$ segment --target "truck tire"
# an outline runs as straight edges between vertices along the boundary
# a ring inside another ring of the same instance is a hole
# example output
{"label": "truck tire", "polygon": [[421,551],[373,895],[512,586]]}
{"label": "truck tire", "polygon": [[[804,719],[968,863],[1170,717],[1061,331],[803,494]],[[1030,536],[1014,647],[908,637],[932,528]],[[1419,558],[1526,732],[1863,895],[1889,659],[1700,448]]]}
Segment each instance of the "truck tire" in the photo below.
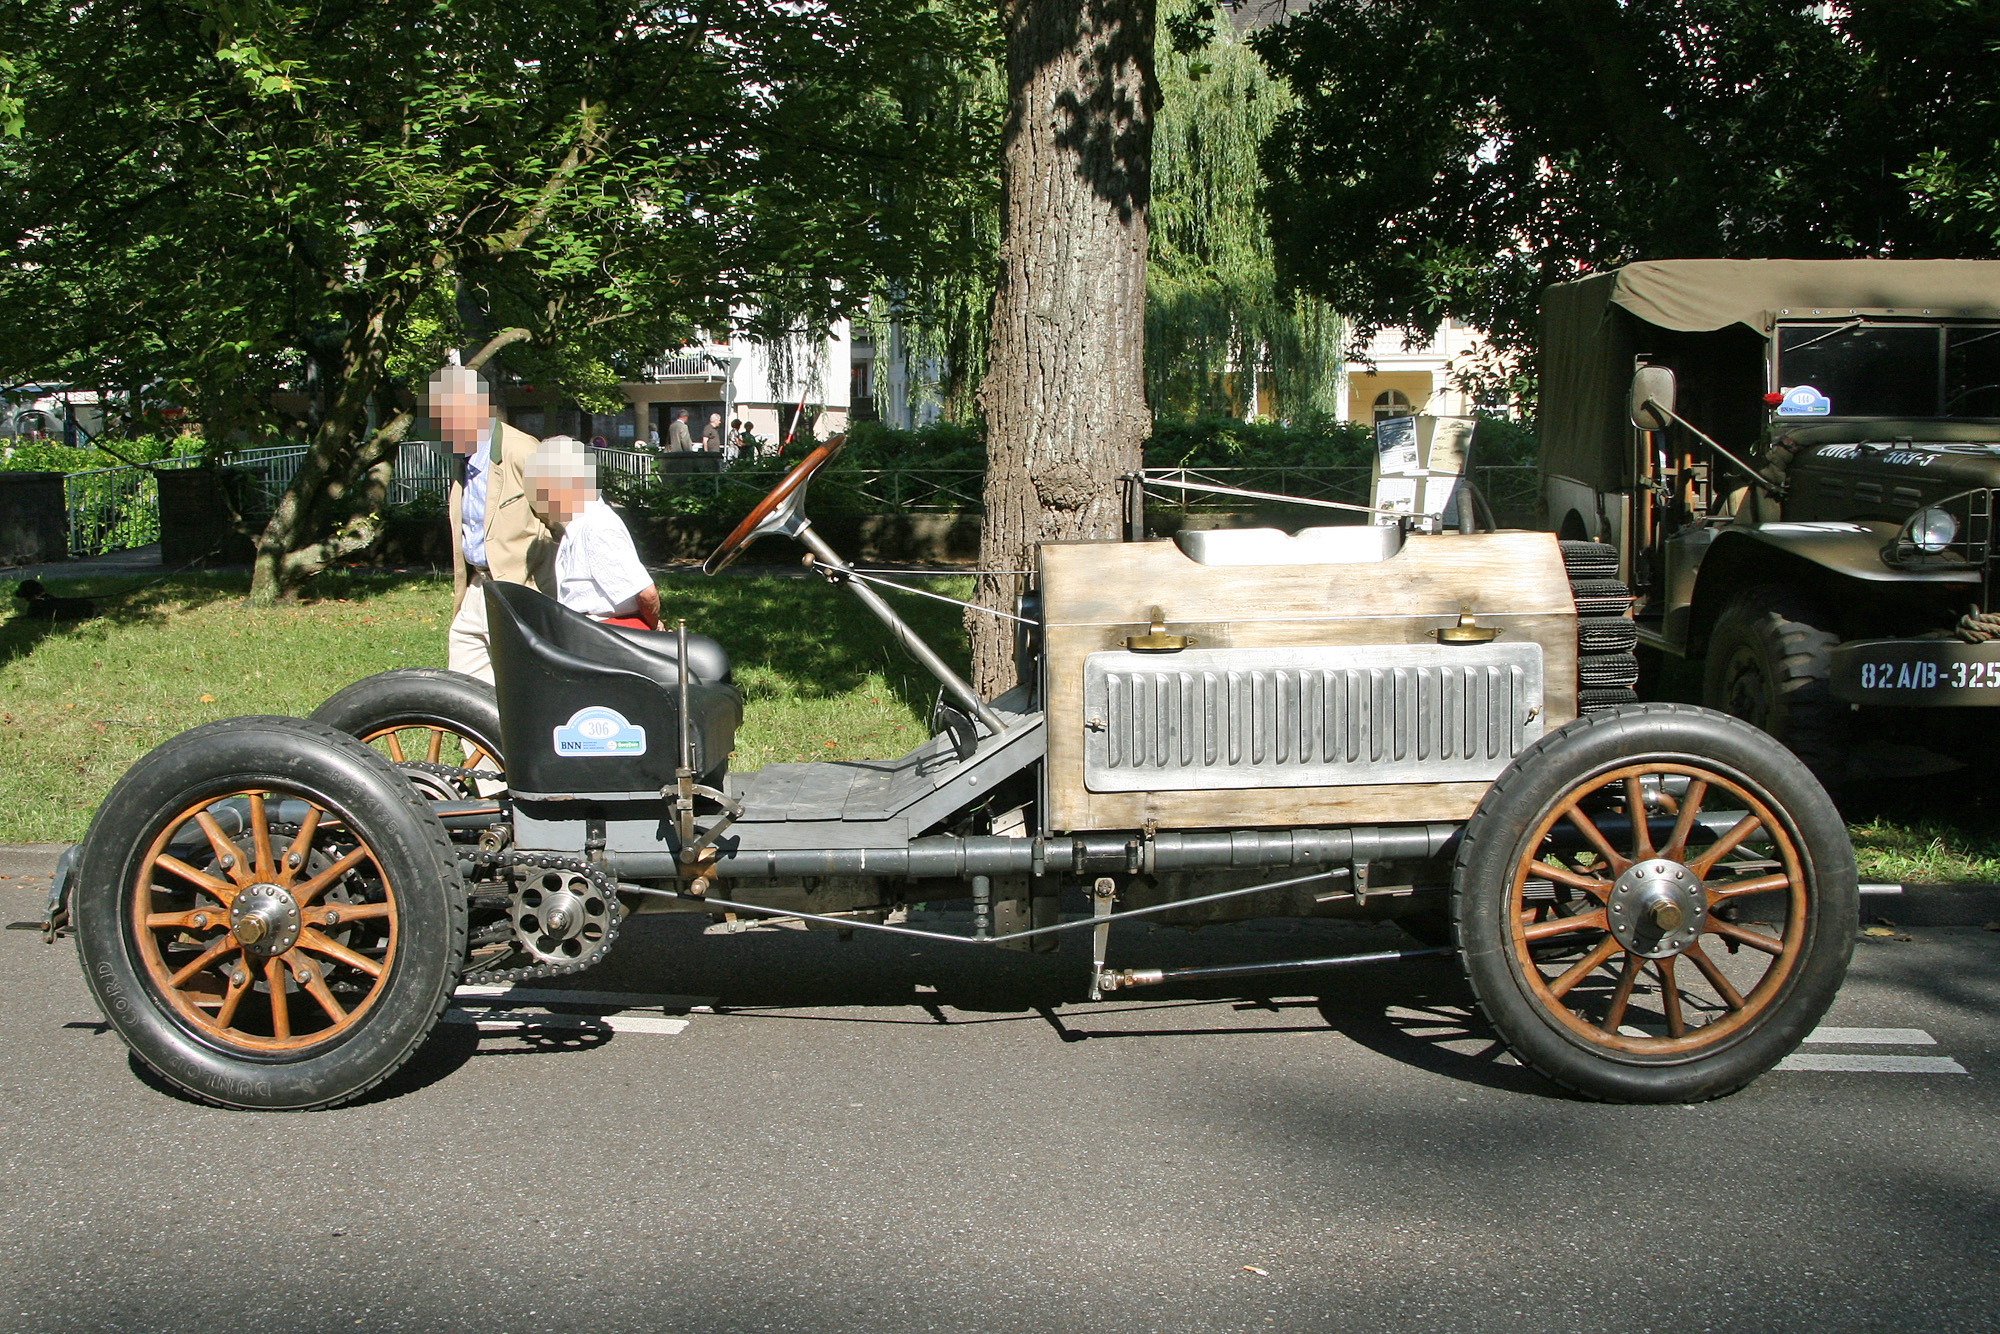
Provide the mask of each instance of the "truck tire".
{"label": "truck tire", "polygon": [[[1579,654],[1579,682],[1581,690],[1601,690],[1614,689],[1632,692],[1639,677],[1639,669],[1636,655],[1629,651],[1620,653]],[[1617,701],[1621,704],[1635,702],[1630,697]]]}
{"label": "truck tire", "polygon": [[[1857,874],[1847,831],[1832,801],[1801,762],[1745,723],[1693,706],[1645,703],[1578,720],[1544,737],[1501,774],[1465,828],[1453,873],[1452,917],[1465,972],[1486,1018],[1523,1062],[1584,1097],[1617,1102],[1691,1102],[1723,1096],[1751,1082],[1793,1050],[1826,1012],[1846,972],[1858,911]],[[1738,852],[1753,837],[1756,860]],[[1627,819],[1635,804],[1648,818]]]}
{"label": "truck tire", "polygon": [[1760,587],[1745,591],[1728,604],[1717,621],[1709,641],[1703,672],[1703,704],[1744,720],[1780,741],[1799,757],[1829,790],[1838,790],[1846,775],[1846,711],[1831,693],[1831,653],[1840,638],[1825,627],[1832,623],[1825,612],[1781,587]]}
{"label": "truck tire", "polygon": [[465,674],[430,668],[403,668],[376,674],[348,686],[327,699],[310,715],[312,720],[365,741],[395,762],[425,761],[495,773],[503,772],[497,700],[493,686]]}
{"label": "truck tire", "polygon": [[1618,574],[1619,558],[1618,549],[1610,544],[1584,540],[1565,539],[1559,542],[1559,548],[1568,574],[1572,581],[1593,580],[1615,580]]}
{"label": "truck tire", "polygon": [[452,993],[466,949],[467,903],[452,844],[436,816],[386,759],[356,739],[306,720],[248,716],[211,723],[172,738],[131,766],[102,803],[86,836],[73,890],[73,920],[87,983],[106,1018],[140,1060],[177,1088],[208,1102],[241,1109],[298,1110],[338,1105],[379,1084],[406,1061],[430,1034]]}
{"label": "truck tire", "polygon": [[1617,579],[1618,550],[1605,543],[1572,540],[1559,543],[1577,612],[1578,646],[1577,710],[1582,717],[1635,702],[1638,667],[1633,651],[1636,641],[1636,629],[1629,617],[1632,598],[1629,588]]}
{"label": "truck tire", "polygon": [[1637,642],[1636,625],[1627,616],[1580,616],[1578,620],[1579,650],[1585,654],[1634,652]]}

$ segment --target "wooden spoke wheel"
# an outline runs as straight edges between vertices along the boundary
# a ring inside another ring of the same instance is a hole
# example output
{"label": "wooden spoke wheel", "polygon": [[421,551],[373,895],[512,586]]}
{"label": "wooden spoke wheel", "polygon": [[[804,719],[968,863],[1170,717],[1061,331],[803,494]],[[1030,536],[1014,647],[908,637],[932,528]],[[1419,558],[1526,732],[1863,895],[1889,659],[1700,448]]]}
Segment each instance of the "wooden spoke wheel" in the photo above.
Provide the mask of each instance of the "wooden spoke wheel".
{"label": "wooden spoke wheel", "polygon": [[1635,1101],[1688,1100],[1732,1092],[1782,1058],[1824,1013],[1844,973],[1858,905],[1851,847],[1833,804],[1800,763],[1744,724],[1703,710],[1656,704],[1584,719],[1543,740],[1497,782],[1464,834],[1454,896],[1470,979],[1490,1020],[1524,1060],[1566,1085],[1594,1096]]}
{"label": "wooden spoke wheel", "polygon": [[[307,795],[278,789],[239,792],[191,807],[164,827],[143,858],[132,883],[131,924],[138,955],[158,995],[212,1041],[250,1051],[296,1050],[332,1039],[360,1021],[379,995],[397,949],[397,891],[368,842]],[[273,812],[296,817],[296,824],[278,824]]]}
{"label": "wooden spoke wheel", "polygon": [[[497,702],[491,685],[466,675],[433,669],[413,668],[384,672],[355,683],[332,696],[313,713],[312,719],[361,739],[393,763],[428,763],[504,776]],[[429,790],[438,786],[435,780],[424,787],[432,796],[473,795],[470,780],[459,785],[469,790],[453,793]],[[499,779],[482,780],[477,784],[488,796],[499,783]]]}
{"label": "wooden spoke wheel", "polygon": [[360,737],[395,763],[416,761],[491,774],[497,779],[503,773],[499,759],[474,737],[468,736],[449,726],[430,723],[390,724]]}
{"label": "wooden spoke wheel", "polygon": [[[1741,784],[1704,766],[1655,762],[1625,766],[1581,783],[1556,803],[1518,856],[1511,894],[1515,959],[1537,1000],[1582,1038],[1624,1052],[1686,1054],[1717,1042],[1754,1019],[1781,994],[1783,981],[1804,953],[1808,891],[1803,866],[1790,833],[1767,806]],[[1715,808],[1729,812],[1730,825],[1720,836],[1696,819]],[[1652,832],[1655,814],[1673,819],[1672,830],[1658,847]],[[1768,856],[1745,854],[1741,846],[1754,836],[1768,841]],[[1600,824],[1613,824],[1616,840],[1606,835]]]}
{"label": "wooden spoke wheel", "polygon": [[134,764],[105,799],[84,842],[72,890],[73,918],[87,978],[107,1018],[138,1056],[176,1086],[207,1100],[245,1108],[302,1108],[340,1103],[377,1084],[408,1058],[438,1021],[465,955],[467,905],[450,838],[429,805],[387,759],[357,739],[305,720],[241,717],[207,725],[173,738]]}

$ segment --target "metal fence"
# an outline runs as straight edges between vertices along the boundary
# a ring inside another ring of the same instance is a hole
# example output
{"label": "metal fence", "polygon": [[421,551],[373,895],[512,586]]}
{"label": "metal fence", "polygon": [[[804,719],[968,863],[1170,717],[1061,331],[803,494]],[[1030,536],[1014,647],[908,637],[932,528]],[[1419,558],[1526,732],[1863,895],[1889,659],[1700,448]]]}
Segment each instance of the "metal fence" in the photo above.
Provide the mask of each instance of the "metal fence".
{"label": "metal fence", "polygon": [[641,374],[648,380],[655,381],[678,378],[716,379],[726,377],[727,367],[709,354],[697,353],[660,359],[645,366]]}
{"label": "metal fence", "polygon": [[68,551],[74,558],[147,545],[160,539],[158,480],[152,469],[140,467],[122,467],[71,473],[65,479],[65,505],[68,523]]}
{"label": "metal fence", "polygon": [[[75,558],[151,544],[161,539],[157,470],[204,466],[210,460],[201,454],[168,457],[146,466],[100,469],[68,474],[65,483],[69,554]],[[252,514],[269,513],[293,482],[306,452],[304,446],[280,446],[229,452],[215,461],[245,478],[244,499]],[[451,473],[449,448],[437,442],[409,441],[400,446],[387,498],[391,505],[411,504],[428,497],[442,498]]]}
{"label": "metal fence", "polygon": [[[386,499],[390,505],[410,504],[428,496],[443,496],[452,474],[450,448],[441,442],[404,440],[399,446]],[[307,450],[301,446],[282,446],[252,450],[235,451],[221,457],[222,466],[238,470],[250,476],[259,512],[270,513],[293,482]]]}
{"label": "metal fence", "polygon": [[[110,468],[70,474],[66,483],[70,554],[82,557],[159,541],[158,468],[199,466],[199,456],[168,459],[147,467]],[[835,465],[816,480],[815,502],[828,513],[981,513],[984,473],[975,469],[844,468]],[[673,510],[721,511],[740,504],[744,508],[771,490],[788,469],[759,462],[708,473],[659,473],[653,453],[608,448],[595,451],[603,480],[642,501],[663,501]],[[1272,466],[1184,470],[1189,479],[1295,497],[1366,504],[1371,471],[1364,467]],[[387,502],[404,505],[443,498],[452,472],[450,449],[438,442],[405,441],[399,447]],[[268,514],[292,483],[306,451],[299,445],[233,451],[218,462],[248,476],[247,501]],[[1474,467],[1472,476],[1501,526],[1532,527],[1537,518],[1538,471],[1532,466]],[[1192,513],[1242,508],[1243,500],[1190,493],[1173,498],[1173,506]],[[1172,486],[1155,477],[1155,496]]]}
{"label": "metal fence", "polygon": [[[1243,509],[1248,501],[1219,495],[1175,491],[1174,478],[1292,497],[1364,505],[1369,501],[1372,473],[1369,467],[1272,466],[1148,470],[1148,491],[1158,500],[1169,500],[1173,507],[1193,514]],[[1471,479],[1501,527],[1533,527],[1538,522],[1538,470],[1535,466],[1497,465],[1470,469]]]}

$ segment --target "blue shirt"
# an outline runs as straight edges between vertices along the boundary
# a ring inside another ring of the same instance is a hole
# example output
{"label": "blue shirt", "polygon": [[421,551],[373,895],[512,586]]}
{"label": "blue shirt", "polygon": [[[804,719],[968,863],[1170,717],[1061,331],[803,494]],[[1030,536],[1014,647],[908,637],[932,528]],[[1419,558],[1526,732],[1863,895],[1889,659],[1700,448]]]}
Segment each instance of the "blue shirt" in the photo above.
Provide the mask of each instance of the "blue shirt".
{"label": "blue shirt", "polygon": [[461,534],[464,559],[470,565],[485,566],[484,522],[486,514],[486,497],[489,475],[492,467],[491,450],[491,430],[480,432],[476,451],[467,458],[461,510]]}

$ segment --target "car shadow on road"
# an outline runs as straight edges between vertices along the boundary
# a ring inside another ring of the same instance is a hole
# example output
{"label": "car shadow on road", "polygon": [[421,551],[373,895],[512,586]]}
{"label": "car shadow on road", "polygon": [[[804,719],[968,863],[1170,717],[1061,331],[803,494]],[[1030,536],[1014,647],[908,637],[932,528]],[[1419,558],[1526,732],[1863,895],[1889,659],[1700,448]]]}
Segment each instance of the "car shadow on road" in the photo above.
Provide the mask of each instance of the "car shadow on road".
{"label": "car shadow on road", "polygon": [[1461,979],[1454,978],[1424,992],[1413,992],[1386,1003],[1379,997],[1365,1004],[1350,996],[1324,996],[1317,1007],[1329,1026],[1355,1042],[1389,1059],[1456,1081],[1527,1096],[1574,1101],[1576,1096],[1514,1059],[1497,1033],[1480,1016],[1470,992]]}
{"label": "car shadow on road", "polygon": [[[611,959],[570,983],[586,990],[712,998],[712,1012],[734,1023],[831,1026],[981,1026],[1024,1023],[1043,1028],[1058,1042],[1237,1041],[1320,1030],[1336,1034],[1385,1059],[1451,1080],[1531,1097],[1568,1100],[1574,1096],[1513,1060],[1497,1035],[1480,1019],[1469,989],[1451,959],[1424,959],[1252,983],[1242,981],[1170,984],[1087,1003],[1088,945],[1079,936],[1057,954],[1027,955],[882,938],[835,943],[826,933],[780,930],[705,937],[699,919],[638,918]],[[604,1029],[548,1028],[483,1035],[469,1024],[444,1024],[409,1064],[368,1097],[385,1099],[428,1086],[477,1057],[563,1054],[633,1039]],[[1113,935],[1122,963],[1173,966],[1242,962],[1304,952],[1325,953],[1343,933],[1314,923],[1295,935],[1253,926]],[[1348,948],[1382,946],[1382,935],[1363,929]]]}

